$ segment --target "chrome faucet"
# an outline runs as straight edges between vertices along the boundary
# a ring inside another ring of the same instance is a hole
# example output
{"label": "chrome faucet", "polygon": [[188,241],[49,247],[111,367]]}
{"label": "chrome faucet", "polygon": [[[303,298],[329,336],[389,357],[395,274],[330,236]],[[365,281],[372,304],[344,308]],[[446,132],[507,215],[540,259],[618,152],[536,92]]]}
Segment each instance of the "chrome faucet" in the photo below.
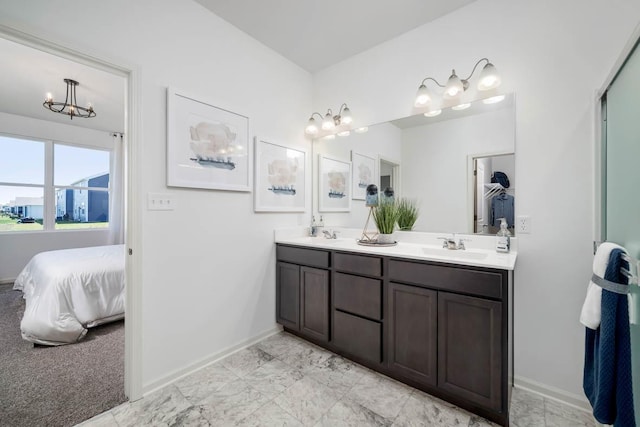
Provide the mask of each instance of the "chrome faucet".
{"label": "chrome faucet", "polygon": [[450,237],[440,237],[437,239],[443,239],[443,248],[451,250],[466,250],[464,242],[466,241],[470,241],[470,239],[464,239],[460,238],[457,244],[455,238],[455,233]]}
{"label": "chrome faucet", "polygon": [[335,234],[339,232],[335,231],[323,230],[323,233],[326,239],[337,239],[337,234]]}

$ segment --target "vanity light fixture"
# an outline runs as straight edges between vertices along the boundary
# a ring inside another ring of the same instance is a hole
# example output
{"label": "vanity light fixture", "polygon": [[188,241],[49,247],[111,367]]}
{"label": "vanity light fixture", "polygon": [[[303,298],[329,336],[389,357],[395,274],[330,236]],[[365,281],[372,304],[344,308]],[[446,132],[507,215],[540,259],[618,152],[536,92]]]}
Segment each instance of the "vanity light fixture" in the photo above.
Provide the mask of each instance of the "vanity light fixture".
{"label": "vanity light fixture", "polygon": [[426,85],[427,80],[431,80],[438,86],[445,89],[442,96],[445,99],[450,99],[458,97],[468,89],[470,84],[469,81],[480,64],[486,62],[480,74],[477,86],[477,91],[487,91],[498,87],[501,83],[501,79],[494,65],[486,58],[481,58],[474,66],[470,75],[464,79],[459,79],[454,68],[451,75],[448,80],[446,85],[442,85],[435,79],[431,77],[427,77],[422,80],[417,92],[414,104],[417,107],[427,106],[434,98],[433,94]]}
{"label": "vanity light fixture", "polygon": [[66,89],[66,97],[64,102],[54,102],[51,93],[47,93],[46,98],[43,104],[44,107],[54,112],[69,115],[71,120],[75,117],[90,118],[97,116],[92,105],[88,104],[86,108],[78,106],[76,98],[76,88],[80,83],[72,79],[63,79],[67,86]]}
{"label": "vanity light fixture", "polygon": [[331,109],[328,109],[326,114],[323,116],[319,113],[316,112],[312,113],[305,129],[305,133],[309,135],[316,135],[319,130],[314,118],[317,114],[321,121],[321,129],[325,131],[333,131],[337,126],[344,125],[349,125],[353,120],[351,113],[346,103],[343,103],[340,108],[338,113],[334,115]]}

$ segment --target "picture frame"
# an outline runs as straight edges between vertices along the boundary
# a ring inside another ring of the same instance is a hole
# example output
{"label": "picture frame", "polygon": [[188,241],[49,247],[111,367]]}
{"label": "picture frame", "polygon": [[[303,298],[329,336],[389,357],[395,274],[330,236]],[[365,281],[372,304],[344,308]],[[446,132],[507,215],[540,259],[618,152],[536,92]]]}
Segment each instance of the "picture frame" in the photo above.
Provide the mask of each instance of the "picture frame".
{"label": "picture frame", "polygon": [[351,177],[352,167],[351,162],[343,161],[319,154],[318,162],[319,166],[318,171],[319,175],[318,212],[349,212],[351,209]]}
{"label": "picture frame", "polygon": [[254,200],[254,212],[304,212],[306,208],[307,197],[306,180],[307,170],[306,159],[306,151],[275,143],[263,138],[255,137],[254,162],[255,167]]}
{"label": "picture frame", "polygon": [[351,152],[352,170],[352,199],[357,200],[366,200],[366,189],[369,184],[377,184],[376,165],[376,159],[356,152],[352,150]]}
{"label": "picture frame", "polygon": [[218,107],[210,103],[186,94],[173,88],[167,88],[167,186],[248,192],[251,191],[252,175],[252,147],[249,141],[249,117]]}

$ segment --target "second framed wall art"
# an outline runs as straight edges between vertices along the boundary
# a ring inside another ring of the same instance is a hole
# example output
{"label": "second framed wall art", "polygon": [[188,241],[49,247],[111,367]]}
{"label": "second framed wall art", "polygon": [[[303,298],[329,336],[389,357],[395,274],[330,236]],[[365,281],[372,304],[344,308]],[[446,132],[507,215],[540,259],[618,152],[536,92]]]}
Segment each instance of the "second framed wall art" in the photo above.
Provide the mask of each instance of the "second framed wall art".
{"label": "second framed wall art", "polygon": [[256,137],[255,142],[255,175],[254,198],[254,210],[258,212],[304,212],[306,204],[306,152],[301,150],[281,145]]}

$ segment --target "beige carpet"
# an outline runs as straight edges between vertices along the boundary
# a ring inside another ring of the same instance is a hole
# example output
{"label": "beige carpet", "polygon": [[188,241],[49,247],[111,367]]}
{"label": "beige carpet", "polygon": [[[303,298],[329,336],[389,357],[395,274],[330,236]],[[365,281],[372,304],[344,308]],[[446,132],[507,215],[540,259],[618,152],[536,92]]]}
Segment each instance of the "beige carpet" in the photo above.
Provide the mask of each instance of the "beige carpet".
{"label": "beige carpet", "polygon": [[0,426],[72,426],[125,401],[124,390],[124,320],[98,327],[89,331],[83,341],[75,344],[55,347],[35,346],[21,338],[19,326],[24,308],[22,293],[11,289],[11,285],[0,285]]}

